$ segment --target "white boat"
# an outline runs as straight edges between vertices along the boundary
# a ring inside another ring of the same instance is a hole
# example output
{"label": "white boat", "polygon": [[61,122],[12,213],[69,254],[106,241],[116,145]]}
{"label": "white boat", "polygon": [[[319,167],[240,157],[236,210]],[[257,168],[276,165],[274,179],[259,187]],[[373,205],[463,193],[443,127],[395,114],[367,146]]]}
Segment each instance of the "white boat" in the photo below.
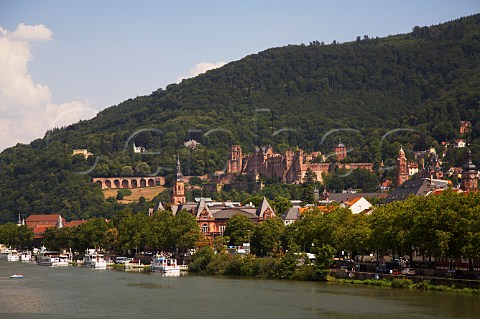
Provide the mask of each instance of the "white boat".
{"label": "white boat", "polygon": [[11,275],[9,278],[15,279],[16,278],[24,278],[24,276],[20,274],[13,274],[15,275]]}
{"label": "white boat", "polygon": [[20,260],[23,262],[28,262],[33,260],[32,253],[33,252],[26,250],[28,251],[24,251],[20,253]]}
{"label": "white boat", "polygon": [[106,269],[107,264],[104,258],[104,255],[99,253],[94,249],[88,249],[85,254],[83,261],[84,266],[89,268],[102,269]]}
{"label": "white boat", "polygon": [[37,262],[38,265],[45,266],[52,266],[52,261],[51,254],[47,252],[43,252],[39,254],[38,254],[36,258]]}
{"label": "white boat", "polygon": [[17,250],[13,249],[14,250],[7,248],[0,251],[0,260],[15,261],[19,261],[19,257],[20,258],[18,253]]}
{"label": "white boat", "polygon": [[177,260],[172,258],[167,258],[163,256],[157,256],[152,259],[151,266],[151,270],[154,271],[159,271],[161,272],[170,274],[177,273],[179,274],[181,270],[180,266],[177,264]]}
{"label": "white boat", "polygon": [[68,266],[69,264],[69,256],[64,254],[61,254],[57,255],[51,255],[51,258],[52,266]]}

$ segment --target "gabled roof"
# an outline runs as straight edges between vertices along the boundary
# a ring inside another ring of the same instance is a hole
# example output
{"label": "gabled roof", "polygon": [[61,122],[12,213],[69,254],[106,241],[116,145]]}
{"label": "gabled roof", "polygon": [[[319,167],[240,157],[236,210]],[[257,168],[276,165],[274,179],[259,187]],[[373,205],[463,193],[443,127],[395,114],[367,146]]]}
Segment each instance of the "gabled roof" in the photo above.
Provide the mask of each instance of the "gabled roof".
{"label": "gabled roof", "polygon": [[407,180],[390,194],[387,197],[384,202],[387,203],[394,201],[407,199],[406,198],[411,195],[420,196],[425,196],[429,194],[436,189],[440,188],[444,188],[448,187],[448,183],[444,181],[425,178],[417,179]]}
{"label": "gabled roof", "polygon": [[282,219],[285,220],[296,220],[299,218],[300,214],[300,207],[298,206],[293,206],[295,207],[291,207],[282,215]]}
{"label": "gabled roof", "polygon": [[266,197],[264,197],[261,202],[257,210],[256,215],[261,218],[263,218],[266,211],[267,213],[268,209],[273,215],[275,214],[273,209],[270,205]]}
{"label": "gabled roof", "polygon": [[196,218],[199,219],[212,219],[213,217],[212,213],[211,213],[206,201],[203,197],[198,204],[197,207]]}

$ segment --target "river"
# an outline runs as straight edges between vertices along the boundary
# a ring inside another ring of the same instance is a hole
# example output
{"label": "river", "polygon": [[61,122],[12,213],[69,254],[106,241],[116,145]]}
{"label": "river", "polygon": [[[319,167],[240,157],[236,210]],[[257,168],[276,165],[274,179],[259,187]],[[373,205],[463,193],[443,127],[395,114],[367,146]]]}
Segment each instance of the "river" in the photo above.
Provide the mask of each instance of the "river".
{"label": "river", "polygon": [[[0,318],[18,319],[23,318],[35,319],[80,318],[160,318],[227,318],[231,319],[242,318],[370,318],[409,318],[480,318],[480,296],[472,295],[379,287],[342,285],[314,282],[304,282],[187,275],[178,277],[167,277],[158,273],[143,273],[112,270],[98,270],[75,267],[47,267],[29,263],[0,261]],[[23,279],[9,279],[14,272],[24,274]]]}

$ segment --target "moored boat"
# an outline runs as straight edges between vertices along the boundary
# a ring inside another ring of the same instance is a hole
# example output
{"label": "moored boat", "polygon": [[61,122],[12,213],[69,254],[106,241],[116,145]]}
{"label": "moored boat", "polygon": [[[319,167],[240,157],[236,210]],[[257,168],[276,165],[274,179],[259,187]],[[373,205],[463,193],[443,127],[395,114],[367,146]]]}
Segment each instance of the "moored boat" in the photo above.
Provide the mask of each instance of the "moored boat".
{"label": "moored boat", "polygon": [[23,262],[28,262],[33,260],[32,253],[33,252],[26,250],[28,251],[22,251],[20,254],[20,260]]}
{"label": "moored boat", "polygon": [[151,270],[154,271],[159,271],[165,273],[173,274],[174,273],[180,273],[181,269],[179,265],[177,264],[177,260],[173,258],[167,258],[163,256],[157,256],[152,259],[151,266]]}
{"label": "moored boat", "polygon": [[19,255],[16,249],[11,249],[7,248],[0,251],[0,260],[15,261],[19,261]]}
{"label": "moored boat", "polygon": [[16,278],[24,278],[24,276],[20,274],[13,274],[15,275],[11,275],[9,278],[15,279]]}
{"label": "moored boat", "polygon": [[88,249],[85,253],[85,255],[83,261],[84,266],[88,268],[102,269],[106,269],[107,264],[104,258],[104,254],[99,253],[94,249]]}

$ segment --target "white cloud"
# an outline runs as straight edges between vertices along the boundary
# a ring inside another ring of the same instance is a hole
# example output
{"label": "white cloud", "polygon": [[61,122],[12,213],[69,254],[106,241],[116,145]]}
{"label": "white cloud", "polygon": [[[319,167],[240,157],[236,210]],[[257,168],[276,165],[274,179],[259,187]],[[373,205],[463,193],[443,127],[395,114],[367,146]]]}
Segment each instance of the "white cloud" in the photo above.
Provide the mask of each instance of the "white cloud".
{"label": "white cloud", "polygon": [[28,62],[32,59],[31,43],[37,41],[47,41],[52,39],[53,33],[43,25],[26,25],[21,23],[13,33],[0,27],[0,151],[18,143],[27,143],[36,138],[43,137],[46,131],[51,128],[64,126],[95,115],[96,111],[86,102],[77,101],[67,102],[57,105],[52,102],[53,98],[48,86],[35,83],[28,71]]}
{"label": "white cloud", "polygon": [[215,63],[203,62],[199,63],[190,69],[190,71],[189,75],[186,75],[178,77],[178,82],[180,82],[184,79],[190,78],[206,72],[206,71],[214,69],[219,68],[225,65],[226,63],[222,61]]}
{"label": "white cloud", "polygon": [[15,40],[26,41],[47,41],[52,39],[53,32],[47,28],[43,25],[36,25],[32,26],[21,23],[14,32],[11,33],[10,38]]}

